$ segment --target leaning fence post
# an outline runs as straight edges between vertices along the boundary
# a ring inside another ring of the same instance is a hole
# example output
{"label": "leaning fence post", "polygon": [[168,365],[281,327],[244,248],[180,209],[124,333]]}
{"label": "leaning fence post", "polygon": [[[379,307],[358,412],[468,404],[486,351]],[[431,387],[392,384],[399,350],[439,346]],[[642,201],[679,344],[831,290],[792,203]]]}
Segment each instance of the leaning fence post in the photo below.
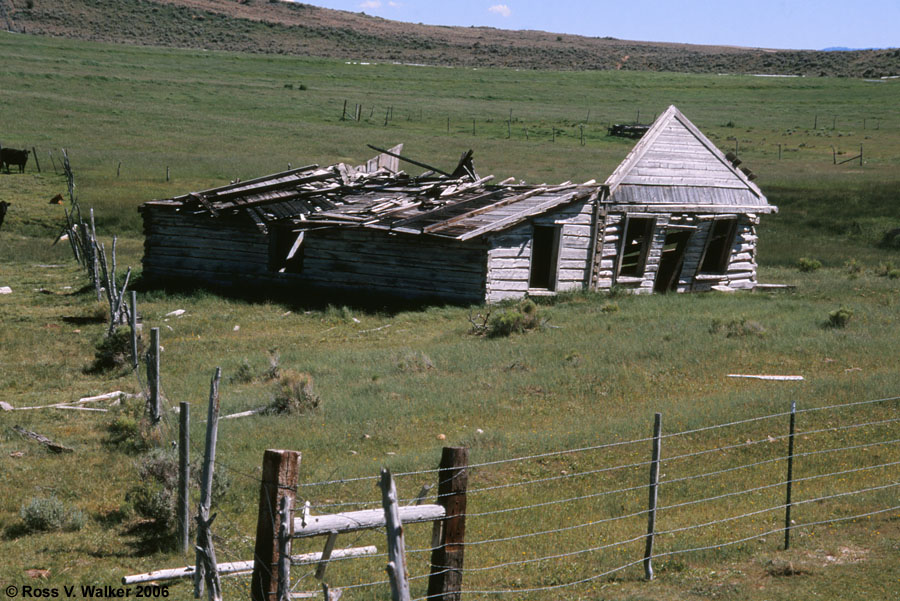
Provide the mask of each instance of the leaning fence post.
{"label": "leaning fence post", "polygon": [[208,586],[208,598],[212,601],[221,601],[221,591],[213,543],[210,531],[210,526],[216,516],[209,517],[214,470],[219,409],[219,383],[221,375],[221,368],[217,367],[211,383],[209,400],[205,449],[201,480],[201,499],[197,520],[198,524],[196,553],[195,586],[194,597],[198,598],[202,595],[204,584]]}
{"label": "leaning fence post", "polygon": [[149,410],[152,424],[157,424],[160,419],[160,395],[159,391],[160,381],[159,375],[160,363],[159,327],[151,328],[151,335],[150,348],[147,360],[147,372],[149,392]]}
{"label": "leaning fence post", "polygon": [[388,468],[382,468],[380,486],[382,490],[382,498],[385,517],[389,561],[386,567],[391,585],[392,601],[410,601],[410,593],[406,565],[405,548],[402,524],[399,516],[398,497],[394,481]]}
{"label": "leaning fence post", "polygon": [[278,563],[280,554],[277,532],[277,517],[282,497],[288,496],[293,502],[295,498],[300,456],[298,451],[267,449],[264,454],[260,490],[253,570],[251,584],[251,600],[256,601],[271,601],[271,596],[277,593],[279,580]]}
{"label": "leaning fence post", "polygon": [[443,447],[438,477],[438,503],[445,508],[445,520],[435,521],[434,526],[437,543],[433,544],[431,560],[431,572],[428,585],[427,598],[442,601],[459,601],[461,596],[465,533],[468,473],[468,449],[464,447]]}
{"label": "leaning fence post", "polygon": [[36,151],[35,147],[32,147],[32,152],[38,172],[39,173],[41,173],[41,170],[38,158],[38,155]]}
{"label": "leaning fence post", "polygon": [[788,551],[790,544],[791,517],[792,499],[793,466],[796,410],[796,402],[792,400],[790,414],[788,447],[786,497],[785,514],[784,548]]}
{"label": "leaning fence post", "polygon": [[659,470],[661,439],[661,424],[662,414],[656,412],[654,422],[653,444],[650,474],[649,497],[648,526],[644,559],[644,565],[645,575],[648,580],[652,580],[654,575],[653,571],[652,562],[658,491]]}
{"label": "leaning fence post", "polygon": [[190,404],[186,402],[180,402],[179,421],[179,441],[178,445],[179,455],[179,476],[177,506],[178,514],[177,519],[179,527],[179,543],[182,549],[182,553],[186,555],[190,549],[189,482],[189,448],[190,438],[189,434],[190,416]]}

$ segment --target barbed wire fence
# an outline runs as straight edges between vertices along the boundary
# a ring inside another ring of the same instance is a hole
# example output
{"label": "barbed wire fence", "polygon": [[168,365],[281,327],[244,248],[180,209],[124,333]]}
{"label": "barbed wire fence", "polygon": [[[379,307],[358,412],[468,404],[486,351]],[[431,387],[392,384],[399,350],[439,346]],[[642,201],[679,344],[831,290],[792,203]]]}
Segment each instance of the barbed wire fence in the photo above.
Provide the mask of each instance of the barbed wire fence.
{"label": "barbed wire fence", "polygon": [[[458,571],[462,577],[462,594],[470,598],[548,595],[558,590],[588,592],[617,579],[639,580],[650,575],[680,568],[688,556],[704,561],[734,553],[739,556],[814,542],[818,528],[845,522],[891,518],[900,511],[897,492],[900,460],[900,396],[781,412],[647,437],[469,464],[466,519],[465,562],[462,568],[431,564],[431,555],[437,547],[429,527],[413,523],[406,527],[408,580],[414,601],[425,600],[428,578],[435,572]],[[388,553],[379,552],[361,557],[333,557],[292,567],[290,592],[317,588],[323,582],[342,590],[347,599],[385,596],[391,581],[384,576]],[[306,504],[306,516],[380,508],[374,475],[300,482],[296,487],[298,513]],[[439,468],[394,473],[404,505],[442,501],[437,487],[427,486],[438,479]],[[228,560],[253,558],[253,538],[235,528],[231,516],[224,512],[217,522],[217,538]],[[374,545],[384,551],[384,528],[341,534],[342,546]],[[257,488],[262,480],[249,469],[225,467]],[[321,539],[295,539],[294,554],[302,545],[316,551]],[[647,502],[654,489],[659,503]],[[248,583],[236,586],[236,590],[249,591]],[[655,466],[657,478],[647,480]]]}

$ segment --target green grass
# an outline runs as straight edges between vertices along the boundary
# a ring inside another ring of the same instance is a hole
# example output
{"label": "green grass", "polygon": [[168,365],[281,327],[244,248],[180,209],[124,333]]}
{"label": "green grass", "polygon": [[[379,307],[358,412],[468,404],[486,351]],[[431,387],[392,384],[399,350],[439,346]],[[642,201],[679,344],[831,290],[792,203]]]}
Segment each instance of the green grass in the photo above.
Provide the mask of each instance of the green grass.
{"label": "green grass", "polygon": [[[647,437],[656,411],[662,411],[666,433],[786,411],[791,400],[806,408],[898,395],[900,380],[893,351],[900,331],[900,289],[887,264],[900,264],[897,251],[877,245],[886,231],[897,227],[900,148],[895,82],[878,84],[842,79],[773,79],[608,72],[564,73],[407,67],[99,45],[1,34],[0,99],[4,107],[3,145],[38,148],[43,173],[0,175],[0,198],[13,203],[0,234],[0,284],[14,291],[0,297],[0,387],[4,401],[16,406],[46,405],[113,390],[141,391],[134,374],[85,374],[106,324],[96,322],[97,301],[65,243],[51,244],[63,222],[62,207],[46,203],[67,185],[53,170],[47,151],[70,150],[82,207],[94,206],[102,239],[119,234],[119,268],[138,267],[143,245],[136,208],[141,202],[312,162],[361,161],[371,154],[364,145],[407,142],[406,153],[447,169],[467,146],[475,148],[480,172],[547,182],[607,177],[632,143],[605,137],[605,121],[645,120],[674,102],[726,151],[737,136],[742,156],[780,212],[760,224],[761,281],[794,284],[794,293],[633,297],[568,294],[545,308],[553,328],[499,339],[471,336],[467,315],[485,308],[438,307],[398,312],[229,299],[208,293],[140,292],[144,328],[162,328],[162,383],[169,407],[185,400],[193,404],[192,453],[199,457],[209,380],[216,366],[223,367],[222,406],[226,414],[271,403],[274,384],[262,377],[276,348],[281,367],[311,374],[323,407],[310,415],[257,417],[221,422],[219,456],[234,480],[215,524],[221,561],[249,559],[256,519],[259,465],[265,448],[290,448],[302,451],[301,483],[375,475],[382,464],[398,472],[435,468],[443,444],[468,445],[473,463]],[[148,544],[124,497],[137,476],[136,456],[106,443],[112,414],[48,410],[0,413],[0,556],[0,582],[22,583],[25,569],[50,569],[47,585],[114,583],[123,575],[193,561]],[[571,593],[582,599],[810,599],[840,590],[844,599],[887,599],[898,583],[898,516],[888,515],[798,533],[792,552],[779,551],[777,536],[712,553],[676,555],[660,563],[657,581],[641,583],[639,566]],[[517,512],[469,522],[469,541],[557,527],[643,509],[644,491],[572,504],[566,515],[549,511]],[[595,546],[641,533],[644,516],[598,529],[579,529],[564,538],[540,538],[467,548],[470,567]],[[647,460],[649,446],[640,446],[473,470],[473,489]],[[471,495],[469,510],[476,513],[644,483],[645,467],[594,477]],[[641,557],[638,542],[621,552],[576,559],[546,571],[532,564],[504,572],[467,575],[467,587],[526,587],[570,580]],[[87,524],[78,533],[24,534],[19,509],[33,498],[51,496],[84,512]],[[663,457],[785,433],[784,419],[667,440]],[[779,504],[780,490],[716,505],[679,509],[660,516],[660,527],[672,528]],[[783,442],[667,464],[668,479],[783,454]],[[737,472],[699,492],[686,486],[662,487],[661,502],[758,486],[783,479],[780,462],[770,468]],[[800,415],[801,432],[896,416],[897,403]],[[798,509],[798,522],[861,513],[893,504],[889,491]],[[797,442],[802,452],[896,437],[896,426],[813,434]],[[798,464],[799,476],[898,460],[895,446]],[[662,552],[704,544],[778,524],[776,513],[749,525],[721,527],[658,543]],[[308,489],[300,493],[316,505],[378,499],[372,481]],[[892,474],[873,469],[850,483],[813,481],[801,488],[802,498],[886,482]],[[383,562],[377,558],[357,567],[329,568],[332,585],[383,579]],[[76,448],[74,454],[54,456],[11,430],[17,424]],[[802,373],[802,383],[773,383],[728,379],[727,373]],[[866,166],[832,166],[830,144],[851,152],[866,144]],[[378,108],[361,123],[339,121],[344,98]],[[400,496],[411,498],[432,474],[400,478]],[[408,548],[428,547],[429,527],[410,526]],[[845,328],[826,328],[830,313],[844,306],[854,314]],[[226,580],[226,598],[246,595],[247,579]],[[384,544],[377,531],[338,544]],[[820,260],[822,269],[802,273],[796,266],[800,257]],[[171,414],[161,428],[165,445],[177,434]],[[590,107],[584,148],[574,136]],[[410,571],[421,574],[425,556],[416,554]],[[242,368],[261,377],[231,382]],[[298,544],[294,552],[320,550],[318,542]],[[188,585],[172,588],[174,598],[189,598]],[[394,105],[394,122],[384,127],[384,108]],[[512,140],[505,137],[510,107],[514,118]],[[550,143],[551,126],[568,132]]]}

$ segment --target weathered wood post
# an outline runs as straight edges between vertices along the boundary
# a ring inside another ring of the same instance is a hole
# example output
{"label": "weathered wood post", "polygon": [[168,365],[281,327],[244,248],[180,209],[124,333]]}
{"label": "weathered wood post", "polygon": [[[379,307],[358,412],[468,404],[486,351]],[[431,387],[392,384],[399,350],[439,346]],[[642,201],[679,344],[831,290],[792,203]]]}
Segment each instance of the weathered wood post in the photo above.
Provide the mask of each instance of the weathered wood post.
{"label": "weathered wood post", "polygon": [[38,172],[39,173],[41,173],[41,170],[38,158],[38,155],[36,151],[35,147],[32,147],[32,152]]}
{"label": "weathered wood post", "polygon": [[661,424],[662,414],[656,412],[654,422],[653,445],[650,475],[649,496],[648,529],[646,541],[644,560],[644,569],[647,580],[652,580],[654,575],[653,571],[652,562],[658,490],[661,436]]}
{"label": "weathered wood post", "polygon": [[221,601],[221,591],[210,527],[216,515],[209,517],[214,472],[219,410],[219,383],[221,375],[221,368],[217,367],[211,382],[207,420],[206,441],[201,480],[201,500],[197,520],[198,526],[196,551],[196,567],[194,579],[194,595],[197,599],[203,594],[204,584],[208,587],[208,600],[213,601]]}
{"label": "weathered wood post", "polygon": [[[300,453],[296,451],[267,449],[264,453],[258,511],[254,564],[251,583],[251,600],[256,601],[271,601],[271,596],[277,594],[279,581],[278,562],[279,557],[277,516],[282,497],[288,496],[294,504],[300,459]],[[290,520],[292,528],[294,520]]]}
{"label": "weathered wood post", "polygon": [[149,411],[152,424],[157,424],[160,419],[160,379],[159,375],[160,365],[159,327],[151,328],[150,348],[147,358],[147,373],[149,393]]}
{"label": "weathered wood post", "polygon": [[391,585],[392,601],[410,601],[410,592],[406,566],[405,545],[402,524],[399,516],[398,497],[394,481],[389,470],[384,467],[381,471],[380,486],[382,490],[382,498],[385,517],[389,561],[386,567]]}
{"label": "weathered wood post", "polygon": [[345,121],[346,119],[347,99],[345,99],[343,105],[341,121]]}
{"label": "weathered wood post", "polygon": [[791,517],[792,501],[793,464],[794,452],[795,425],[796,409],[796,402],[792,401],[791,406],[789,428],[788,454],[787,461],[787,476],[786,493],[785,516],[784,549],[788,551],[790,544]]}
{"label": "weathered wood post", "polygon": [[278,601],[290,601],[290,580],[292,528],[292,498],[288,496],[282,496],[280,504],[279,519],[278,542],[279,546],[277,596]]}
{"label": "weathered wood post", "polygon": [[129,317],[131,334],[131,341],[132,361],[133,369],[138,369],[138,356],[137,333],[137,293],[133,289],[131,292],[131,300]]}
{"label": "weathered wood post", "polygon": [[431,561],[431,571],[426,597],[439,601],[459,601],[461,597],[466,515],[468,472],[468,449],[464,447],[444,447],[438,474],[438,503],[445,508],[445,519],[435,522],[434,527],[437,541],[432,552]]}
{"label": "weathered wood post", "polygon": [[189,433],[190,419],[190,404],[186,402],[180,402],[179,421],[179,441],[178,445],[179,457],[179,475],[177,504],[178,540],[183,554],[187,555],[190,547],[189,485],[189,451],[190,437]]}

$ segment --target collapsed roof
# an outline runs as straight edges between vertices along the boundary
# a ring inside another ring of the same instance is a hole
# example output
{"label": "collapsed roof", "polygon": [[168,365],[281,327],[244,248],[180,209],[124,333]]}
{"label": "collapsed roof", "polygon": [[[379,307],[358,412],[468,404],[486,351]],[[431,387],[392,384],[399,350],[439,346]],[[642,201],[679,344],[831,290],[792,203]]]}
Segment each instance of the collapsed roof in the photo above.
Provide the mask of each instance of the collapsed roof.
{"label": "collapsed roof", "polygon": [[[578,185],[568,182],[553,186],[522,185],[511,178],[490,186],[493,176],[479,177],[473,169],[470,150],[452,174],[437,174],[433,169],[415,177],[385,165],[368,172],[373,165],[353,167],[341,163],[326,167],[311,165],[225,186],[179,196],[168,200],[147,202],[151,206],[165,205],[187,214],[205,214],[215,217],[246,213],[264,233],[274,225],[300,229],[327,227],[356,227],[465,240],[510,227],[555,207],[596,194],[600,188],[594,180]],[[390,156],[400,156],[387,150]]]}

